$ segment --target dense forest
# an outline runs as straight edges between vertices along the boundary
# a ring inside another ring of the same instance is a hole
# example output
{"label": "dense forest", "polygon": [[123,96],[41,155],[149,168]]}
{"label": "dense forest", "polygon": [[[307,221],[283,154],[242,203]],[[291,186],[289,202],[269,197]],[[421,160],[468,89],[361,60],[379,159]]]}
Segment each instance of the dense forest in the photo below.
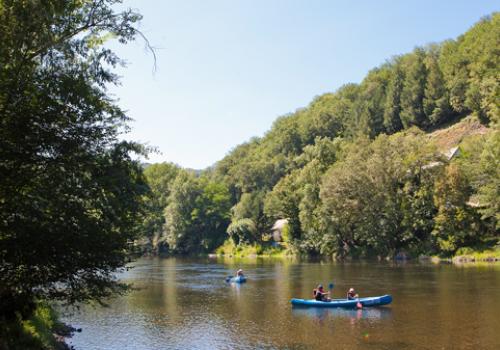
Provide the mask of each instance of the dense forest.
{"label": "dense forest", "polygon": [[[199,173],[183,169],[173,164],[155,164],[145,168],[145,175],[152,191],[146,201],[149,211],[142,230],[155,250],[182,254],[212,252],[218,247],[254,247],[257,254],[272,243],[271,230],[277,219],[287,219],[280,236],[280,246],[295,254],[316,255],[332,255],[336,257],[390,257],[402,252],[409,255],[434,254],[449,256],[465,249],[479,249],[498,245],[500,222],[500,134],[499,130],[500,72],[500,13],[482,19],[458,39],[415,48],[413,52],[392,58],[369,72],[360,84],[346,84],[334,92],[318,96],[306,107],[277,119],[269,131],[261,138],[256,137],[238,146],[214,166]],[[436,131],[454,125],[468,125],[480,131],[463,134],[446,149]]]}

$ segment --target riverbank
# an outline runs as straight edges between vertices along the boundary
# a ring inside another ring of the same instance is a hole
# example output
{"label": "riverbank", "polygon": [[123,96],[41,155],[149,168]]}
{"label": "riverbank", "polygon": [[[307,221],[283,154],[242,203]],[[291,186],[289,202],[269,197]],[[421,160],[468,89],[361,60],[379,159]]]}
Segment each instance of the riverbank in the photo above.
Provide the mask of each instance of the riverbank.
{"label": "riverbank", "polygon": [[[474,263],[500,263],[500,247],[489,249],[483,249],[481,250],[468,248],[460,248],[454,255],[450,257],[435,255],[427,255],[413,256],[403,253],[398,253],[396,256],[383,258],[379,257],[378,260],[407,260],[429,261],[433,263],[451,263],[455,264]],[[297,258],[301,257],[293,252],[285,246],[281,245],[273,246],[263,246],[257,243],[249,244],[235,245],[231,240],[227,240],[223,245],[216,249],[214,253],[208,256],[215,257],[240,258]],[[331,258],[335,261],[338,258],[325,256],[324,258]],[[341,260],[353,260],[354,258],[348,257]],[[309,258],[306,256],[301,256],[304,258]]]}
{"label": "riverbank", "polygon": [[500,248],[495,249],[479,250],[475,250],[468,248],[462,248],[451,258],[451,262],[455,264],[471,263],[480,262],[495,263],[500,263]]}
{"label": "riverbank", "polygon": [[218,247],[215,251],[215,256],[233,257],[237,258],[252,257],[280,257],[285,258],[292,257],[295,255],[286,247],[282,245],[262,245],[258,243],[248,244],[243,244],[235,245],[231,239],[227,239],[222,246]]}
{"label": "riverbank", "polygon": [[51,306],[44,302],[40,302],[31,317],[27,320],[23,321],[19,319],[0,322],[0,349],[19,350],[67,350],[71,349],[64,340],[72,335],[77,330],[59,321],[59,315]]}

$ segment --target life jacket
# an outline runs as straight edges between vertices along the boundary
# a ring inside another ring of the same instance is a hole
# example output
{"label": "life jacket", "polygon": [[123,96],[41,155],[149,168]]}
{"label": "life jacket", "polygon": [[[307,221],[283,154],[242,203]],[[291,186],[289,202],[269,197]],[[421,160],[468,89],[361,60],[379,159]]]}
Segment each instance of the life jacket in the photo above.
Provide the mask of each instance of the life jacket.
{"label": "life jacket", "polygon": [[315,295],[314,296],[315,300],[319,301],[323,301],[324,297],[324,290],[323,292],[317,289],[313,290],[315,291]]}

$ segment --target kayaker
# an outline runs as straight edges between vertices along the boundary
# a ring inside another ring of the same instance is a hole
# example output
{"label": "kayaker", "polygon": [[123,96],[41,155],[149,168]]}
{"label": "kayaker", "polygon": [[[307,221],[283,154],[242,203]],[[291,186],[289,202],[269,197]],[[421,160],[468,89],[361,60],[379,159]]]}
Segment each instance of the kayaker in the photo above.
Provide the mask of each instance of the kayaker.
{"label": "kayaker", "polygon": [[241,277],[239,276],[243,277],[244,276],[243,271],[242,269],[238,269],[236,273],[236,277]]}
{"label": "kayaker", "polygon": [[327,296],[331,293],[329,292],[325,292],[323,287],[320,283],[318,286],[318,287],[313,290],[313,295],[315,300],[320,301],[328,301],[332,300]]}
{"label": "kayaker", "polygon": [[347,293],[347,299],[350,300],[358,299],[359,297],[359,295],[355,292],[354,288],[351,287]]}

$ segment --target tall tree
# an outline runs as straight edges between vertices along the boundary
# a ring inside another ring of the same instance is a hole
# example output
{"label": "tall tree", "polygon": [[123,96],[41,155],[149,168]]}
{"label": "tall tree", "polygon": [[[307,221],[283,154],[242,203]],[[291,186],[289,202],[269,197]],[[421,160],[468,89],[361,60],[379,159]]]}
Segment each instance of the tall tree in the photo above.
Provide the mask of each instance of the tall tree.
{"label": "tall tree", "polygon": [[471,193],[471,187],[469,182],[464,174],[456,164],[451,164],[445,168],[444,175],[437,179],[434,200],[438,210],[435,220],[435,225],[433,234],[436,238],[440,250],[446,254],[452,254],[460,247],[473,245],[479,242],[480,235],[477,233],[480,231],[479,220],[477,213],[467,205]]}
{"label": "tall tree", "polygon": [[390,70],[388,64],[381,67],[374,70],[373,69],[363,81],[360,87],[360,94],[354,106],[354,114],[353,116],[357,122],[357,127],[358,131],[367,136],[373,138],[384,131],[384,107],[386,95],[386,88],[389,82],[390,76]]}
{"label": "tall tree", "polygon": [[500,229],[500,143],[500,130],[496,130],[488,139],[482,152],[481,151],[478,173],[478,185],[479,203],[482,205],[479,211],[482,215],[482,219],[490,220],[495,231]]}
{"label": "tall tree", "polygon": [[416,48],[413,53],[405,56],[403,62],[403,66],[405,77],[401,94],[401,120],[405,128],[408,128],[412,126],[426,127],[428,123],[423,107],[423,101],[425,93],[425,85],[427,72],[424,61],[426,55],[424,50],[421,48]]}
{"label": "tall tree", "polygon": [[384,126],[387,133],[392,134],[402,129],[403,127],[400,116],[401,110],[401,93],[403,86],[404,76],[398,59],[394,64],[391,74],[390,80],[387,89],[387,95],[384,110]]}
{"label": "tall tree", "polygon": [[165,226],[166,240],[171,250],[178,253],[203,252],[211,251],[224,241],[226,237],[226,230],[229,224],[230,212],[230,193],[224,184],[211,181],[206,178],[196,178],[195,175],[186,171],[181,171],[171,186],[171,193],[168,199],[168,205],[165,210]]}
{"label": "tall tree", "polygon": [[162,163],[158,164],[152,164],[145,169],[144,173],[147,183],[151,190],[145,201],[146,213],[140,229],[143,235],[150,240],[152,248],[157,248],[161,249],[162,242],[159,241],[162,237],[163,230],[165,222],[164,211],[168,203],[168,198],[170,195],[172,184],[179,172],[182,171],[178,166],[170,163]]}
{"label": "tall tree", "polygon": [[118,13],[112,7],[118,1],[77,1],[65,0],[29,1],[0,0],[0,315],[13,317],[19,311],[24,317],[31,311],[35,298],[49,298],[72,302],[103,298],[124,288],[114,279],[114,271],[126,263],[128,243],[135,237],[134,228],[141,212],[141,199],[147,190],[140,165],[131,159],[130,152],[142,152],[142,148],[134,143],[119,141],[118,136],[125,129],[128,118],[114,103],[106,93],[106,85],[118,82],[117,78],[109,69],[120,61],[112,52],[101,45],[105,37],[113,36],[123,43],[133,40],[138,33],[134,26],[141,16],[129,10]]}
{"label": "tall tree", "polygon": [[425,85],[423,105],[424,112],[431,125],[438,125],[451,117],[451,108],[449,104],[449,96],[445,86],[445,82],[438,63],[439,55],[439,47],[434,45],[430,46],[424,61],[427,73],[427,77]]}
{"label": "tall tree", "polygon": [[468,78],[469,74],[468,63],[464,57],[458,52],[459,42],[452,40],[448,40],[442,44],[441,52],[439,60],[439,64],[445,81],[446,87],[449,92],[449,96],[450,104],[454,112],[461,115],[468,113],[469,111],[465,103],[468,86]]}

